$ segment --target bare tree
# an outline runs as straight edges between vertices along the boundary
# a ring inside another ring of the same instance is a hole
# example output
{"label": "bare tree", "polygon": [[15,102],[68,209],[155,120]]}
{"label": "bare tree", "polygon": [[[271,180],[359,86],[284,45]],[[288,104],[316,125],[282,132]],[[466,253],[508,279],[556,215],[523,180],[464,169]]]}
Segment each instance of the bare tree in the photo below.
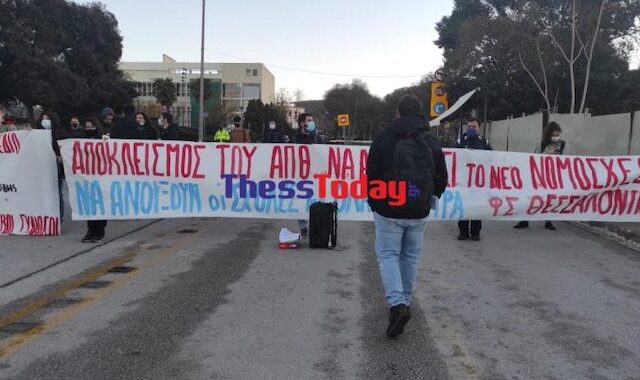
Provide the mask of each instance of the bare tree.
{"label": "bare tree", "polygon": [[287,105],[289,103],[291,103],[292,99],[290,94],[286,88],[279,88],[276,94],[276,102],[279,106],[283,107]]}
{"label": "bare tree", "polygon": [[585,80],[583,89],[581,102],[579,110],[579,113],[583,113],[585,108],[586,99],[589,85],[591,68],[592,60],[593,60],[594,48],[596,43],[600,28],[602,17],[607,0],[602,0],[600,7],[595,29],[591,43],[584,44],[578,35],[579,40],[581,45],[582,51],[586,57],[587,63],[585,75]]}
{"label": "bare tree", "polygon": [[551,108],[549,96],[548,80],[545,67],[540,48],[539,39],[536,42],[537,53],[541,69],[543,80],[544,90],[537,79],[533,73],[529,70],[525,64],[521,54],[519,56],[520,62],[523,68],[531,78],[544,99],[547,107],[546,109],[550,114]]}
{"label": "bare tree", "polygon": [[575,113],[576,95],[575,64],[580,57],[583,49],[578,49],[579,52],[576,56],[576,31],[577,27],[576,6],[576,0],[572,0],[571,33],[571,40],[570,55],[568,55],[554,34],[550,26],[545,21],[544,25],[547,32],[569,66],[569,71],[571,86],[571,98],[570,113]]}
{"label": "bare tree", "polygon": [[305,96],[304,92],[300,89],[298,89],[294,91],[293,97],[296,102],[301,102],[301,101],[305,100]]}

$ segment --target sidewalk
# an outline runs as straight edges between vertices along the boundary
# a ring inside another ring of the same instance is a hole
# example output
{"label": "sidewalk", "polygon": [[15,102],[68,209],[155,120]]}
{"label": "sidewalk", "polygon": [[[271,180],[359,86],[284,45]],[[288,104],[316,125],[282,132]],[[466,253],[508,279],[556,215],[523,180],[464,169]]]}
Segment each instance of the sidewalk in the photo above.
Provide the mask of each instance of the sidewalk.
{"label": "sidewalk", "polygon": [[640,223],[620,222],[577,222],[579,226],[592,232],[625,242],[638,249],[640,249]]}

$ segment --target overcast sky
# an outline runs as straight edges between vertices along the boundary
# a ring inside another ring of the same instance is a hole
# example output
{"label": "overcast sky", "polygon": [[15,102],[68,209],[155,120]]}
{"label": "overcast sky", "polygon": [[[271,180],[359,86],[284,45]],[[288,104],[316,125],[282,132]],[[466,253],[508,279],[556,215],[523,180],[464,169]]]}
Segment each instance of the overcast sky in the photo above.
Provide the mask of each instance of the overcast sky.
{"label": "overcast sky", "polygon": [[[417,82],[421,76],[442,66],[442,52],[432,43],[437,37],[434,24],[453,9],[453,0],[404,0],[400,1],[378,0],[246,0],[236,1],[208,0],[206,13],[205,60],[211,62],[263,62],[275,75],[277,88],[284,87],[291,91],[301,88],[307,99],[320,99],[333,84],[351,82],[353,75],[368,76],[385,76],[394,78],[363,78],[375,95],[383,96],[397,88]],[[160,61],[164,52],[179,61],[200,61],[200,34],[201,0],[170,1],[166,0],[104,0],[107,9],[116,15],[124,42],[123,61]],[[281,68],[276,66],[327,73],[344,75],[316,74]]]}

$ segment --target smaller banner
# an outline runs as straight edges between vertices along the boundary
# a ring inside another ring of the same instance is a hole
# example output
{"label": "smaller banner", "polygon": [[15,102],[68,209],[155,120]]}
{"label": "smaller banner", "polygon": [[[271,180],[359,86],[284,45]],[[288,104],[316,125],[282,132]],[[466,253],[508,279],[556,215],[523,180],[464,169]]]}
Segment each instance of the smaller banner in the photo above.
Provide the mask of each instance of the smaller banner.
{"label": "smaller banner", "polygon": [[57,180],[57,168],[55,156],[52,147],[51,131],[33,130],[0,133],[0,235],[9,235],[54,236],[60,234],[59,198]]}

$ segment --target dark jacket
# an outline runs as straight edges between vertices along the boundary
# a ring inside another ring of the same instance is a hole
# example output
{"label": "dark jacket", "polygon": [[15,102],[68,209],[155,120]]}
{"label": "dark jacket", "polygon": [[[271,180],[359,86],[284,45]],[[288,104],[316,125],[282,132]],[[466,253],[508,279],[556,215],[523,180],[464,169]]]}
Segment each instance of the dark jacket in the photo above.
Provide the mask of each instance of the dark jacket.
{"label": "dark jacket", "polygon": [[283,136],[276,130],[267,129],[264,133],[263,139],[263,143],[280,143],[284,142]]}
{"label": "dark jacket", "polygon": [[302,132],[298,132],[295,139],[295,143],[300,144],[314,144],[316,135],[315,132],[304,134]]}
{"label": "dark jacket", "polygon": [[135,119],[131,116],[125,116],[125,117],[117,120],[111,132],[110,138],[123,139],[148,139],[153,140],[158,138],[157,131],[150,124],[140,125],[136,123]]}
{"label": "dark jacket", "polygon": [[76,129],[69,129],[68,132],[68,138],[72,138],[76,139],[79,138],[83,138],[85,137],[85,133],[83,128],[78,128]]}
{"label": "dark jacket", "polygon": [[[444,155],[441,147],[437,139],[428,132],[426,119],[421,116],[411,116],[404,116],[391,122],[390,126],[382,130],[376,135],[369,151],[367,163],[367,176],[369,181],[374,180],[387,180],[393,164],[392,159],[396,147],[402,137],[415,130],[427,132],[425,136],[433,154],[433,161],[435,165],[434,182],[434,195],[439,198],[446,189],[448,179],[448,175]],[[385,217],[397,219],[406,219],[406,216],[401,216],[394,211],[388,204],[388,200],[378,200],[369,198],[368,203],[373,211]],[[430,210],[426,210],[424,214],[415,217],[414,219],[420,219],[428,216]]]}
{"label": "dark jacket", "polygon": [[468,137],[465,133],[460,140],[459,139],[456,145],[456,148],[464,148],[476,150],[493,150],[491,146],[488,141],[481,136],[478,135],[476,138],[472,139]]}
{"label": "dark jacket", "polygon": [[181,140],[179,127],[175,123],[171,123],[167,128],[162,130],[160,138],[163,140]]}

